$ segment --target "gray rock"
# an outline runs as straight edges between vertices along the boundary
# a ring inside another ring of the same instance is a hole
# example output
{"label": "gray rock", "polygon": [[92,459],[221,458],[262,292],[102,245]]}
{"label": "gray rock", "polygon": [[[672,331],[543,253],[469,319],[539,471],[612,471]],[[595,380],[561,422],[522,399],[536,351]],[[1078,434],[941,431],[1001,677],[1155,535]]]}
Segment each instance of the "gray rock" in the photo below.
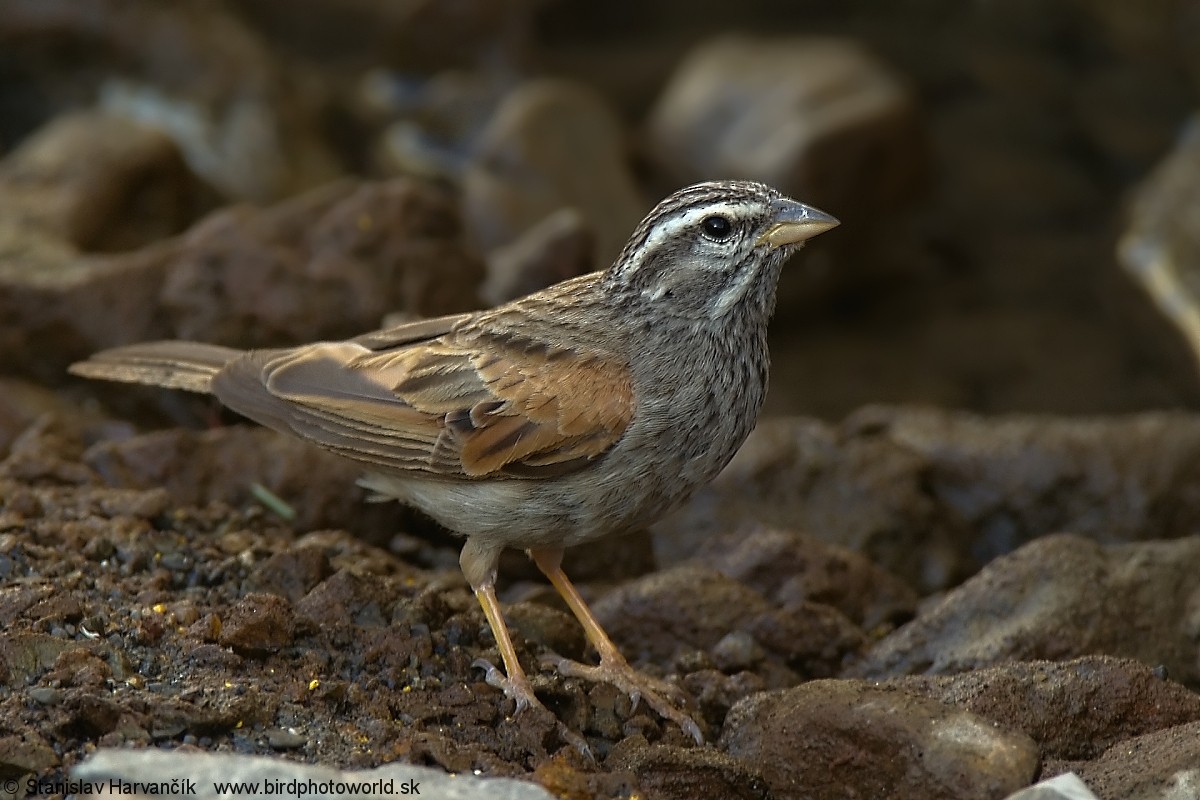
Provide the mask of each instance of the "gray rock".
{"label": "gray rock", "polygon": [[[289,782],[295,781],[311,789],[303,796],[311,798],[390,798],[403,794],[440,800],[552,800],[552,796],[538,785],[506,778],[479,778],[474,776],[449,774],[434,768],[402,764],[392,764],[370,770],[346,772],[331,768],[295,763],[279,759],[222,754],[168,752],[152,750],[100,750],[72,771],[71,780],[103,787],[99,792],[76,791],[80,796],[107,795],[110,782],[157,785],[162,790],[151,792],[133,789],[134,793],[170,797],[191,797],[197,800],[215,799],[233,795],[250,798],[298,794],[285,788]],[[258,784],[256,789],[219,791],[217,783]],[[367,783],[362,787],[338,787],[339,783]],[[278,789],[265,792],[267,782]]]}
{"label": "gray rock", "polygon": [[1001,798],[1030,783],[1039,765],[1038,746],[1024,734],[1008,731],[969,712],[907,693],[855,681],[817,680],[786,690],[758,693],[738,702],[730,711],[718,747],[758,768],[777,800],[793,798],[876,797],[903,798]]}
{"label": "gray rock", "polygon": [[1200,669],[1196,657],[1196,640],[1200,625],[1200,573],[1194,568],[1200,559],[1200,535],[1173,541],[1102,545],[1076,535],[1064,534],[1041,538],[994,562],[909,623],[876,644],[854,670],[857,675],[880,678],[915,673],[940,674],[961,672],[1011,660],[1060,659],[1098,653],[1137,659],[1147,664],[1164,665],[1175,679],[1185,683],[1200,681]]}
{"label": "gray rock", "polygon": [[1010,795],[1006,800],[1099,800],[1096,795],[1092,793],[1079,777],[1073,773],[1066,773],[1041,782]]}
{"label": "gray rock", "polygon": [[651,113],[649,136],[654,155],[676,179],[685,182],[716,176],[757,179],[842,213],[852,208],[885,206],[907,198],[924,182],[924,149],[914,99],[899,76],[852,40],[824,38],[763,38],[725,37],[700,45],[680,65]]}
{"label": "gray rock", "polygon": [[1174,148],[1138,188],[1132,205],[1129,223],[1119,243],[1118,253],[1123,267],[1142,285],[1163,315],[1179,328],[1196,357],[1200,359],[1200,211],[1200,114],[1194,114],[1183,130]]}

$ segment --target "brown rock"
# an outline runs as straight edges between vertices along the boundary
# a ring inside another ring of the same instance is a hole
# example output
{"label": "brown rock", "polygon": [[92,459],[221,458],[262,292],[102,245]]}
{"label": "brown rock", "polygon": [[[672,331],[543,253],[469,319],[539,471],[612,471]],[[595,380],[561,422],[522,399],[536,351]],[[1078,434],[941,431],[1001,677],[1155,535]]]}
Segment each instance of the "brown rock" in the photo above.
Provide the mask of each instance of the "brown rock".
{"label": "brown rock", "polygon": [[778,604],[811,602],[833,607],[861,627],[869,629],[881,624],[905,621],[915,613],[918,597],[914,590],[897,578],[876,566],[861,554],[794,531],[761,526],[749,529],[725,532],[706,540],[694,560],[719,571],[760,592]]}
{"label": "brown rock", "polygon": [[482,281],[483,265],[459,245],[456,204],[451,196],[429,184],[400,179],[378,184],[336,183],[264,210],[237,207],[214,214],[181,236],[126,255],[80,257],[70,243],[45,237],[15,249],[23,256],[0,264],[0,360],[61,381],[66,364],[104,346],[157,338],[187,338],[240,346],[280,345],[353,335],[375,328],[386,313],[397,310],[429,316],[477,307],[475,288]]}
{"label": "brown rock", "polygon": [[163,430],[118,441],[104,441],[88,449],[83,460],[110,485],[140,489],[163,487],[175,505],[187,506],[219,501],[235,506],[256,504],[252,485],[257,482],[288,504],[296,514],[290,521],[299,531],[328,526],[347,526],[364,535],[374,530],[391,531],[395,507],[373,507],[363,504],[364,491],[354,484],[361,471],[348,461],[294,439],[263,428],[248,426],[233,426],[200,432],[177,429]]}
{"label": "brown rock", "polygon": [[1065,760],[1092,759],[1117,743],[1133,737],[1200,720],[1200,696],[1167,679],[1140,662],[1101,656],[1089,656],[1065,662],[1016,662],[950,676],[912,676],[888,682],[909,692],[925,695],[1030,735],[1040,746],[1044,758]]}
{"label": "brown rock", "polygon": [[311,620],[319,625],[334,626],[357,625],[363,627],[382,627],[386,625],[390,597],[381,593],[378,579],[357,575],[347,570],[341,570],[319,584],[295,605],[298,614]]}
{"label": "brown rock", "polygon": [[925,181],[923,138],[914,100],[900,77],[853,40],[812,38],[757,39],[729,36],[702,44],[679,65],[651,114],[648,133],[655,156],[679,183],[720,176],[760,180],[840,214],[859,208],[876,208],[908,199]]}
{"label": "brown rock", "polygon": [[605,768],[612,771],[623,770],[636,774],[638,784],[649,797],[668,799],[691,800],[698,798],[734,798],[738,800],[767,800],[771,795],[763,778],[755,766],[710,748],[684,748],[661,744],[647,745],[643,742],[637,746],[616,750],[605,763]]}
{"label": "brown rock", "polygon": [[296,625],[294,612],[291,603],[278,595],[263,593],[250,593],[229,609],[223,619],[218,641],[222,645],[244,654],[276,650],[291,643]]}
{"label": "brown rock", "polygon": [[1099,653],[1164,665],[1175,679],[1190,684],[1200,680],[1200,672],[1195,655],[1195,635],[1200,598],[1200,576],[1193,567],[1200,557],[1200,535],[1173,541],[1102,545],[1075,535],[1062,534],[1041,538],[993,562],[911,622],[877,643],[855,669],[857,675],[886,678],[911,673],[946,674],[984,667],[1011,660],[1061,659]]}
{"label": "brown rock", "polygon": [[799,679],[796,673],[806,676],[828,676],[838,673],[846,659],[859,651],[865,641],[862,632],[834,608],[806,602],[776,608],[756,591],[720,573],[699,566],[685,565],[654,573],[626,583],[601,597],[593,606],[598,618],[628,656],[661,663],[696,650],[710,652],[716,663],[734,672],[749,668],[763,676],[771,686],[789,686]]}
{"label": "brown rock", "polygon": [[0,23],[0,45],[17,63],[38,65],[17,72],[36,88],[39,108],[47,117],[64,108],[94,102],[111,111],[158,127],[175,140],[196,171],[231,196],[262,201],[274,200],[328,180],[337,167],[319,134],[319,117],[324,91],[309,75],[277,57],[272,47],[246,25],[240,13],[214,3],[167,7],[149,0],[100,0],[85,9],[67,0],[49,0],[38,4],[15,3]]}
{"label": "brown rock", "polygon": [[1099,758],[1089,764],[1077,764],[1072,767],[1094,792],[1101,798],[1122,798],[1126,800],[1169,800],[1196,796],[1196,789],[1200,782],[1200,728],[1200,722],[1192,722],[1124,741],[1113,746]]}
{"label": "brown rock", "polygon": [[455,199],[433,185],[404,178],[381,183],[337,182],[262,211],[238,206],[211,216],[182,238],[159,297],[176,337],[245,346],[301,342],[359,334],[376,326],[389,311],[431,316],[476,308],[475,288],[482,281],[483,266],[461,247]]}
{"label": "brown rock", "polygon": [[0,775],[24,775],[42,772],[60,764],[60,760],[48,743],[34,732],[29,731],[22,735],[11,735],[0,737]]}
{"label": "brown rock", "polygon": [[728,715],[718,748],[758,768],[776,799],[801,798],[886,797],[893,798],[1002,798],[1032,781],[1039,764],[1037,745],[1024,734],[1007,731],[973,714],[930,699],[854,681],[817,680],[789,689],[756,694],[737,703]]}
{"label": "brown rock", "polygon": [[327,555],[321,547],[296,547],[274,555],[257,566],[246,582],[246,589],[257,592],[265,592],[287,598],[291,603],[296,603],[314,587],[333,572]]}
{"label": "brown rock", "polygon": [[593,606],[593,610],[608,632],[632,660],[639,658],[661,663],[673,657],[680,648],[710,649],[732,630],[744,627],[749,620],[770,611],[771,605],[757,592],[719,573],[696,566],[681,566],[652,574],[624,584],[600,598]]}
{"label": "brown rock", "polygon": [[56,118],[34,134],[0,162],[0,204],[5,236],[39,235],[81,253],[125,252],[178,233],[216,203],[216,197],[191,173],[171,139],[151,127],[113,115],[93,112],[74,112]]}

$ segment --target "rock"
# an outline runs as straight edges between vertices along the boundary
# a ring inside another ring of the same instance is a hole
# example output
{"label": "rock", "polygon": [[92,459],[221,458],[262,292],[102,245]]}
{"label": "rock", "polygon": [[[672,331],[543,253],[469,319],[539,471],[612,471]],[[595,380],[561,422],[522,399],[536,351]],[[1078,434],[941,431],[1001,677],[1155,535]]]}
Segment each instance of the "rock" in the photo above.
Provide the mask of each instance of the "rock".
{"label": "rock", "polygon": [[1197,796],[1200,777],[1200,722],[1194,722],[1126,740],[1114,745],[1095,761],[1077,765],[1074,771],[1099,797],[1129,800],[1180,800]]}
{"label": "rock", "polygon": [[1164,665],[1176,681],[1193,684],[1200,680],[1200,668],[1195,655],[1196,630],[1200,629],[1200,576],[1192,567],[1200,557],[1200,535],[1173,541],[1102,545],[1076,535],[1064,534],[1041,538],[994,562],[905,625],[873,646],[853,673],[878,678],[915,673],[948,674],[994,665],[1008,660],[1065,659],[1094,653],[1137,659],[1151,665]]}
{"label": "rock", "polygon": [[728,714],[718,748],[758,768],[775,798],[830,798],[847,796],[905,798],[1002,798],[1031,782],[1039,765],[1037,745],[1024,734],[1008,731],[972,714],[924,697],[854,681],[817,680],[789,689],[759,693],[738,702]]}
{"label": "rock", "polygon": [[326,186],[268,209],[236,207],[213,214],[181,236],[129,254],[81,258],[59,241],[0,266],[0,364],[36,372],[61,382],[66,364],[105,346],[159,338],[183,338],[241,346],[268,346],[350,336],[376,328],[386,312],[399,310],[428,317],[476,307],[475,289],[482,281],[483,265],[459,244],[457,209],[451,196],[430,184],[399,179],[378,184],[347,181]]}
{"label": "rock", "polygon": [[[35,733],[30,731],[23,735],[9,735],[0,737],[0,775],[8,776],[40,773],[58,765],[61,761],[48,743]],[[12,796],[17,796],[15,790]]]}
{"label": "rock", "polygon": [[257,482],[288,504],[296,514],[290,521],[299,531],[338,526],[349,527],[363,535],[393,530],[395,507],[367,506],[364,491],[355,484],[362,471],[351,462],[293,438],[254,426],[233,426],[198,432],[175,428],[115,441],[103,441],[89,448],[82,459],[110,486],[132,489],[165,488],[173,503],[179,506],[203,505],[217,500],[235,507],[258,504],[252,489]]}
{"label": "rock", "polygon": [[902,204],[926,181],[923,136],[914,100],[900,76],[855,41],[829,38],[757,38],[729,36],[705,42],[683,60],[652,111],[647,131],[654,156],[677,182],[689,182],[716,176],[761,180],[840,215]]}
{"label": "rock", "polygon": [[296,604],[296,612],[319,625],[353,625],[370,628],[387,626],[386,617],[392,598],[380,595],[377,582],[343,569],[317,585]]}
{"label": "rock", "polygon": [[624,770],[634,774],[641,789],[648,797],[687,800],[698,798],[732,798],[738,800],[765,800],[771,796],[764,780],[755,766],[710,748],[684,748],[667,745],[644,745],[615,750],[605,762],[605,768],[613,771]]}
{"label": "rock", "polygon": [[1066,773],[1040,782],[1009,796],[1006,800],[1099,800],[1074,773]]}
{"label": "rock", "polygon": [[1196,359],[1200,360],[1200,213],[1200,114],[1194,114],[1181,133],[1174,148],[1138,188],[1130,210],[1130,219],[1119,243],[1118,253],[1123,268],[1139,282],[1163,315],[1181,330]]}
{"label": "rock", "polygon": [[1044,759],[1090,760],[1120,741],[1200,719],[1200,696],[1140,662],[1103,656],[1086,656],[1066,662],[1014,662],[949,676],[914,676],[896,679],[886,684],[936,699],[1027,734],[1039,744]]}
{"label": "rock", "polygon": [[732,530],[703,541],[694,561],[716,570],[762,593],[775,603],[782,604],[810,601],[835,608],[861,627],[871,629],[881,624],[902,622],[912,617],[916,610],[918,598],[914,590],[902,581],[876,566],[861,554],[797,532],[762,526],[744,530]]}
{"label": "rock", "polygon": [[296,625],[295,614],[289,601],[277,595],[264,593],[251,593],[244,597],[228,610],[222,619],[222,624],[218,640],[222,646],[230,647],[240,654],[267,653],[291,644]]}
{"label": "rock", "polygon": [[[834,675],[849,656],[858,652],[864,641],[863,633],[835,609],[818,604],[800,603],[776,608],[759,593],[720,573],[698,566],[678,566],[627,582],[601,597],[592,607],[600,621],[629,658],[662,663],[693,650],[710,651],[715,661],[735,670],[752,667],[774,686],[791,685],[798,680],[796,672],[810,677]],[[770,655],[768,660],[757,657],[760,648]],[[732,640],[728,637],[740,631],[746,636]]]}
{"label": "rock", "polygon": [[734,580],[715,572],[697,567],[677,567],[625,583],[602,597],[592,605],[593,610],[604,627],[631,660],[667,661],[681,649],[710,649],[731,631],[742,628],[749,619],[768,613],[771,607],[762,596]]}
{"label": "rock", "polygon": [[936,409],[867,407],[836,426],[805,418],[763,420],[724,472],[680,510],[655,526],[655,551],[661,564],[677,563],[694,556],[701,540],[720,532],[752,529],[755,523],[796,531],[860,552],[876,564],[924,592],[947,588],[973,574],[982,564],[1037,537],[1065,529],[1104,542],[1185,536],[1200,527],[1200,441],[1200,419],[1183,413],[1147,413],[1117,417],[1063,418],[1015,415],[985,417]]}
{"label": "rock", "polygon": [[[47,248],[57,246],[65,253],[112,253],[133,250],[179,232],[216,204],[217,196],[190,171],[172,140],[154,128],[107,113],[80,111],[58,116],[25,140],[0,162],[0,223],[9,245],[20,237],[45,237]],[[9,270],[19,267],[18,251],[5,249],[2,264]]]}
{"label": "rock", "polygon": [[458,214],[453,196],[431,184],[403,178],[379,183],[337,182],[263,210],[235,207],[211,216],[184,236],[162,287],[160,302],[171,319],[174,337],[245,346],[259,346],[355,335],[375,327],[386,313],[398,311],[429,317],[477,307],[475,289],[482,281],[483,266],[460,245]]}
{"label": "rock", "polygon": [[300,546],[275,554],[257,566],[246,582],[246,588],[252,591],[269,593],[283,597],[294,603],[298,601],[313,588],[333,572],[327,555],[322,548],[314,546]]}
{"label": "rock", "polygon": [[523,232],[515,241],[492,250],[487,257],[488,278],[479,292],[487,305],[497,305],[579,275],[608,266],[595,263],[596,242],[593,232],[576,208],[568,207],[554,212]]}
{"label": "rock", "polygon": [[[303,786],[354,782],[368,786],[352,794],[358,797],[380,799],[401,794],[446,800],[552,800],[552,795],[534,784],[507,778],[480,778],[467,774],[450,774],[435,768],[396,763],[370,770],[344,772],[330,767],[294,763],[276,758],[256,757],[224,753],[170,752],[153,750],[101,749],[71,771],[71,780],[106,788],[111,784],[138,783],[164,787],[153,793],[160,796],[214,800],[232,793],[219,791],[214,784],[256,782],[261,785],[285,786],[294,781]],[[346,797],[346,793],[326,790],[305,795],[320,800]],[[102,796],[106,791],[78,791],[81,796]]]}
{"label": "rock", "polygon": [[320,136],[319,116],[326,91],[304,71],[283,60],[233,10],[210,4],[168,8],[147,0],[101,0],[85,10],[68,0],[50,0],[35,5],[16,3],[0,24],[0,42],[21,62],[39,66],[16,73],[42,90],[37,93],[41,113],[48,117],[65,108],[95,101],[114,113],[140,120],[169,133],[185,154],[193,169],[230,196],[266,202],[331,179],[338,166]]}
{"label": "rock", "polygon": [[617,256],[648,207],[639,194],[626,158],[622,129],[611,111],[587,88],[564,81],[544,80],[523,84],[507,95],[480,137],[462,178],[464,219],[471,240],[485,253],[514,242],[521,234],[555,214],[565,208],[574,209],[595,234],[595,248],[590,260],[598,268],[607,267]]}

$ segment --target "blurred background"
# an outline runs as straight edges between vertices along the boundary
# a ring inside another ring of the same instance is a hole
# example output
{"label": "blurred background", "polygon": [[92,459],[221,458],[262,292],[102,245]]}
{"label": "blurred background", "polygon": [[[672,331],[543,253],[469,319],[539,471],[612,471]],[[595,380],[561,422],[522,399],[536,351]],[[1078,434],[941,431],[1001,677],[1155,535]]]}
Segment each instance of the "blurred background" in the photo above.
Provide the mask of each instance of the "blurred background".
{"label": "blurred background", "polygon": [[1089,413],[1200,406],[1194,286],[1200,283],[1200,136],[1188,127],[1200,90],[1200,3],[1196,0],[898,0],[894,2],[651,0],[576,3],[563,0],[184,0],[1,0],[0,5],[0,373],[58,386],[66,364],[103,345],[176,336],[248,347],[362,333],[391,315],[431,315],[490,305],[581,272],[607,267],[640,217],[665,193],[694,180],[737,177],[762,179],[843,219],[842,228],[814,242],[784,275],[774,330],[771,411],[838,418],[864,403],[920,403],[978,410]]}

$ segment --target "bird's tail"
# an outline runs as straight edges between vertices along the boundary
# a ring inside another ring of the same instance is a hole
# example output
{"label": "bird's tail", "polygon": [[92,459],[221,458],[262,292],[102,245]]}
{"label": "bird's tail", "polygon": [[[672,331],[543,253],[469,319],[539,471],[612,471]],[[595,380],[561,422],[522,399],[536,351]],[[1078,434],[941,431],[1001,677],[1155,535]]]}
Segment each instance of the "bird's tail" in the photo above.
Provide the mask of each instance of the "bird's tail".
{"label": "bird's tail", "polygon": [[83,377],[123,382],[146,384],[210,394],[212,378],[228,363],[243,354],[241,350],[219,346],[185,341],[159,341],[119,347],[98,352],[86,360],[72,364],[68,372]]}

